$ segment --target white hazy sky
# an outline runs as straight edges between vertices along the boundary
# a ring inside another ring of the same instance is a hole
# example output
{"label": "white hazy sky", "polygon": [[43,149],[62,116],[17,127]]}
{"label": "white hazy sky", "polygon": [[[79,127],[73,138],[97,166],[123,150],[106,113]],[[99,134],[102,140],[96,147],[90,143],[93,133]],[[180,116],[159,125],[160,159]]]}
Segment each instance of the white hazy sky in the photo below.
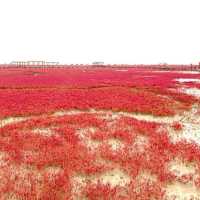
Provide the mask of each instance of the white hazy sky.
{"label": "white hazy sky", "polygon": [[13,60],[40,60],[59,61],[63,63],[90,63],[94,61],[103,61],[106,63],[145,63],[158,63],[162,62],[173,63],[198,63],[200,60],[200,0],[0,0],[0,63],[9,62]]}

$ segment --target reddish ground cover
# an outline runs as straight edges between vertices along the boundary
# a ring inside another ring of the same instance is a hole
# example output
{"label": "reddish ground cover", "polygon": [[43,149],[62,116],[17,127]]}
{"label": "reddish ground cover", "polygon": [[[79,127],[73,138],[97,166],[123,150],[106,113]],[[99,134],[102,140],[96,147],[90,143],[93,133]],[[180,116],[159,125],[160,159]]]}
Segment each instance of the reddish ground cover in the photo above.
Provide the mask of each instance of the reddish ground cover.
{"label": "reddish ground cover", "polygon": [[[158,72],[145,69],[123,68],[80,68],[62,69],[34,69],[30,68],[24,69],[0,69],[0,199],[19,199],[26,200],[30,199],[53,200],[81,199],[94,200],[104,199],[129,200],[129,199],[144,200],[180,199],[175,192],[180,187],[184,193],[186,185],[193,194],[187,199],[200,199],[200,149],[198,144],[183,140],[173,141],[169,132],[179,135],[184,128],[182,121],[162,122],[164,118],[175,119],[176,115],[184,116],[184,112],[190,112],[191,108],[195,105],[199,108],[200,101],[197,97],[180,92],[180,88],[194,87],[199,88],[198,83],[190,82],[179,83],[176,79],[200,79],[200,75],[180,72]],[[144,120],[150,116],[153,120]]]}

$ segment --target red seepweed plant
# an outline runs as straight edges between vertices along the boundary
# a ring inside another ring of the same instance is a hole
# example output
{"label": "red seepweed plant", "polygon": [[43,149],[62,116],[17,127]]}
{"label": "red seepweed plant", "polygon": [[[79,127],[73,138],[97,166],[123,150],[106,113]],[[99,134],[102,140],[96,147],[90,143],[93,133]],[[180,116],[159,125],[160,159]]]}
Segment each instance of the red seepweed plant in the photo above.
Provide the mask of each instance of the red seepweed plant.
{"label": "red seepweed plant", "polygon": [[[143,200],[155,199],[159,200],[167,199],[167,191],[170,186],[177,183],[184,184],[190,183],[200,191],[199,179],[200,159],[200,149],[198,145],[184,141],[172,142],[167,129],[165,129],[166,123],[137,119],[137,115],[152,116],[156,118],[171,117],[190,109],[194,103],[198,104],[199,100],[193,96],[181,93],[177,90],[180,86],[174,79],[187,77],[192,78],[199,76],[195,74],[182,74],[178,72],[171,72],[159,73],[154,71],[131,69],[121,72],[113,68],[99,69],[70,69],[35,70],[42,72],[36,76],[26,73],[31,69],[20,69],[16,71],[7,69],[0,71],[1,78],[0,85],[0,119],[0,199],[42,199],[46,200],[87,199],[91,200],[106,199],[126,200],[130,199]],[[179,165],[194,164],[194,171],[180,175],[173,170],[175,160]],[[174,122],[171,126],[176,130],[181,131],[182,127],[180,123]],[[18,119],[23,116],[23,121]],[[13,75],[17,75],[14,80]]]}

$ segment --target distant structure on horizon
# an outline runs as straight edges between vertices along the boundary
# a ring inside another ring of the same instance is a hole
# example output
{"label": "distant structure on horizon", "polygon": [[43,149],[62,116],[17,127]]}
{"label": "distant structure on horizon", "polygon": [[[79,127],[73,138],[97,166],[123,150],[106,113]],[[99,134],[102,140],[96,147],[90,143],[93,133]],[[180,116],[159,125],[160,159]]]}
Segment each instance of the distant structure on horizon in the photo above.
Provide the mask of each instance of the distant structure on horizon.
{"label": "distant structure on horizon", "polygon": [[40,61],[13,61],[9,64],[13,65],[22,66],[28,66],[26,65],[31,66],[29,65],[34,66],[52,66],[52,65],[54,66],[59,65],[59,62],[54,62]]}
{"label": "distant structure on horizon", "polygon": [[96,61],[91,64],[93,65],[104,65],[104,62],[100,61]]}

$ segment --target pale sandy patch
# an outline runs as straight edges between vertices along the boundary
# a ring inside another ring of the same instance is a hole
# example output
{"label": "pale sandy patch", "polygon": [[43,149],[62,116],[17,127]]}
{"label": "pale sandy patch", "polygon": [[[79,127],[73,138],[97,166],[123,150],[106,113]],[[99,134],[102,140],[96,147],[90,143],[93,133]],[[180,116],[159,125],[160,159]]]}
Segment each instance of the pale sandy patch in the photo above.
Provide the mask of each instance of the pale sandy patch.
{"label": "pale sandy patch", "polygon": [[200,79],[196,78],[179,78],[174,80],[181,83],[189,82],[193,82],[200,83]]}
{"label": "pale sandy patch", "polygon": [[182,87],[181,92],[188,94],[188,95],[192,95],[198,98],[200,98],[200,89],[196,88],[183,88]]}
{"label": "pale sandy patch", "polygon": [[[200,116],[196,114],[198,110],[198,105],[194,105],[191,110],[187,111],[185,111],[181,114],[178,114],[174,116],[166,117],[162,117],[144,114],[136,113],[120,112],[116,112],[104,110],[99,110],[91,109],[87,111],[84,112],[87,113],[91,113],[96,115],[96,117],[107,120],[107,122],[111,123],[111,129],[115,123],[122,117],[128,117],[133,118],[139,120],[150,122],[162,123],[163,128],[165,127],[168,132],[171,139],[175,143],[179,141],[184,140],[191,142],[194,142],[200,145]],[[95,127],[87,129],[77,131],[77,133],[81,139],[85,142],[88,147],[92,148],[96,148],[99,146],[99,142],[94,141],[90,139],[89,134],[93,132],[95,132]],[[171,126],[174,122],[178,122],[182,124],[183,128],[182,130],[178,132],[174,130]],[[112,141],[110,141],[111,146],[113,146],[113,149],[117,149],[119,145],[117,141],[113,141],[113,145],[112,143],[111,145]],[[78,110],[76,112],[75,109],[72,113],[71,111],[64,113],[73,114],[77,113],[78,114],[83,112]],[[136,145],[136,149],[140,145],[142,148],[142,144]]]}
{"label": "pale sandy patch", "polygon": [[28,161],[29,162],[31,160],[37,160],[38,159],[40,155],[38,151],[30,150],[21,150],[21,155],[22,157],[25,162]]}
{"label": "pale sandy patch", "polygon": [[10,192],[11,193],[8,193],[4,194],[1,198],[0,196],[0,200],[23,200],[14,193]]}
{"label": "pale sandy patch", "polygon": [[94,150],[98,148],[101,143],[99,141],[89,140],[91,139],[87,140],[87,142],[85,139],[85,143],[88,149],[89,148],[90,150]]}
{"label": "pale sandy patch", "polygon": [[188,74],[200,74],[200,71],[173,71],[177,73]]}
{"label": "pale sandy patch", "polygon": [[[22,192],[20,191],[31,191],[33,187],[35,187],[36,193],[36,199],[40,199],[42,198],[42,194],[44,191],[44,187],[46,179],[48,177],[49,181],[54,182],[60,172],[63,172],[62,168],[58,166],[47,166],[46,168],[39,170],[35,167],[31,165],[27,165],[23,164],[19,165],[16,165],[12,164],[14,165],[9,165],[6,173],[8,173],[7,175],[3,174],[3,176],[9,177],[9,181],[10,181],[15,184],[12,185],[13,188],[13,192],[20,193]],[[5,193],[5,198],[3,199],[12,199],[16,197],[18,197],[13,193]],[[1,184],[2,179],[1,177],[0,186]],[[0,176],[1,174],[1,168],[0,170]]]}
{"label": "pale sandy patch", "polygon": [[0,151],[0,168],[6,166],[9,161],[8,160],[9,157],[7,153],[5,152]]}
{"label": "pale sandy patch", "polygon": [[[121,118],[119,117],[127,117],[134,118],[139,120],[152,122],[163,123],[170,123],[176,120],[180,120],[182,117],[181,115],[169,116],[156,116],[148,114],[138,113],[125,112],[123,111],[117,112],[113,111],[101,110],[95,111],[97,110],[92,110],[92,113],[101,114],[105,113],[104,114],[104,119],[109,119],[116,120]],[[166,98],[168,98],[167,96]]]}
{"label": "pale sandy patch", "polygon": [[199,108],[197,104],[194,104],[191,110],[183,112],[182,116],[179,117],[182,117],[178,120],[173,121],[175,122],[179,122],[181,124],[182,128],[182,130],[177,131],[172,128],[172,126],[173,122],[168,124],[163,125],[162,127],[166,129],[172,142],[175,143],[179,142],[184,140],[190,143],[195,143],[199,145],[200,145],[200,115],[197,113]]}
{"label": "pale sandy patch", "polygon": [[19,191],[19,193],[22,189],[23,188],[29,190],[31,190],[31,186],[32,184],[30,179],[29,178],[29,174],[34,172],[33,171],[32,168],[25,167],[23,166],[18,166],[20,167],[12,166],[14,167],[10,168],[10,179],[15,183],[14,185],[14,189],[15,191]]}
{"label": "pale sandy patch", "polygon": [[118,186],[122,186],[123,187],[130,183],[130,178],[128,174],[123,171],[119,169],[115,169],[110,171],[109,171],[102,174],[98,177],[93,180],[96,184],[97,183],[99,179],[100,181],[100,182],[104,184],[108,184],[112,187]]}
{"label": "pale sandy patch", "polygon": [[168,116],[166,117],[162,116],[164,117],[150,115],[146,114],[142,114],[138,113],[139,114],[134,113],[130,113],[120,112],[118,113],[122,115],[122,116],[134,118],[139,120],[151,122],[164,123],[171,123],[176,120],[177,120],[177,121],[181,119],[181,116],[179,115],[177,115],[169,117]]}
{"label": "pale sandy patch", "polygon": [[88,127],[84,128],[81,128],[76,131],[76,133],[81,139],[85,139],[84,138],[89,136],[90,133],[95,133],[96,129],[95,127]]}
{"label": "pale sandy patch", "polygon": [[48,175],[48,179],[51,181],[55,180],[56,176],[60,173],[64,171],[63,170],[61,167],[57,166],[50,166],[46,167],[45,169],[43,169],[42,173],[46,173],[44,174]]}
{"label": "pale sandy patch", "polygon": [[[121,111],[119,112],[107,110],[101,110],[89,109],[91,110],[83,111],[78,110],[68,111],[59,111],[55,112],[52,116],[58,116],[71,115],[85,113],[95,114],[98,116],[94,116],[109,121],[111,121],[120,119],[120,117],[128,117],[151,122],[164,123],[171,123],[174,121],[179,121],[182,117],[181,115],[169,116],[156,116],[148,114],[139,113],[123,112]],[[166,98],[168,98],[167,96]]]}
{"label": "pale sandy patch", "polygon": [[156,182],[157,180],[157,176],[154,174],[153,174],[146,170],[144,170],[140,172],[137,176],[135,180],[139,183],[146,181],[152,182]]}
{"label": "pale sandy patch", "polygon": [[93,109],[89,111],[91,112],[89,113],[97,114],[98,116],[98,118],[103,119],[105,119],[107,121],[114,121],[119,119],[120,117],[120,115],[116,112],[109,111],[105,110],[106,111],[102,110],[99,110],[97,111]]}
{"label": "pale sandy patch", "polygon": [[[186,139],[191,142],[197,142],[200,146],[200,137],[199,118],[195,116],[196,111],[197,107],[195,107],[191,110],[186,112],[181,116],[167,117],[155,117],[151,115],[136,114],[132,113],[121,112],[101,111],[97,111],[93,110],[92,113],[96,113],[107,120],[116,121],[123,116],[135,118],[141,120],[166,123],[166,125],[179,120],[183,125],[183,129],[180,133],[174,136],[176,141]],[[73,192],[80,194],[82,190],[86,185],[87,182],[90,181],[96,185],[99,181],[103,184],[108,184],[112,187],[119,186],[126,187],[126,185],[130,183],[130,179],[129,175],[120,169],[114,169],[104,173],[92,176],[78,175],[72,178],[73,186]],[[187,185],[176,182],[167,184],[166,189],[166,197],[169,199],[174,195],[176,195],[178,199],[189,199],[192,195],[197,198],[200,198],[200,191],[193,185],[185,184]],[[98,147],[100,143],[92,140],[89,136],[91,133],[95,133],[97,127],[90,127],[86,128],[80,129],[76,132],[89,149],[94,149]],[[170,165],[170,169],[175,175],[180,176],[187,174],[192,173],[196,170],[195,166],[185,163],[180,162],[175,160]],[[148,138],[143,135],[136,137],[133,150],[140,152],[144,152],[149,143]],[[156,176],[144,171],[140,173],[137,177],[138,181],[148,180],[152,181],[156,181]],[[110,139],[106,141],[111,146],[113,150],[117,150],[123,147],[124,144],[119,140],[114,139]],[[62,170],[58,167],[50,167],[46,169],[46,173],[50,174],[50,178],[53,178]],[[33,132],[48,136],[51,136],[53,133],[47,128],[42,129],[40,128],[36,128]],[[14,170],[22,171],[25,175],[32,171],[32,169],[24,169],[19,167]],[[78,111],[74,111],[66,112],[70,115],[85,113]],[[4,160],[5,156],[4,154],[0,152],[0,167],[1,165],[1,161]],[[24,183],[19,182],[19,187],[24,184],[26,187],[30,186],[28,181]],[[36,174],[36,180],[39,182],[41,179],[41,175]],[[24,178],[21,174],[19,175],[18,174],[13,177],[19,176],[23,180]],[[7,124],[17,122],[12,120]],[[85,198],[80,196],[80,200]],[[195,123],[192,122],[195,120]],[[10,193],[11,198],[12,196]]]}
{"label": "pale sandy patch", "polygon": [[[157,183],[158,179],[157,180],[157,175],[151,173],[150,171],[146,170],[141,170],[137,176],[135,177],[134,184],[135,182],[133,190],[135,191],[138,196],[138,197],[142,196],[141,192],[143,188],[141,187],[148,187],[147,183],[148,184],[152,186],[152,185],[155,185],[153,184]],[[149,199],[154,199],[153,197],[149,197]],[[162,186],[160,184],[160,190]]]}
{"label": "pale sandy patch", "polygon": [[[42,186],[44,182],[43,178],[39,171],[35,167],[28,165],[23,164],[21,165],[10,165],[7,171],[8,171],[8,173],[10,181],[14,183],[13,188],[13,190],[19,193],[22,191],[26,191],[24,190],[30,191],[32,190],[33,182],[33,180],[35,184],[34,184],[36,191],[36,193],[39,200],[42,190]],[[9,193],[8,195],[10,195]]]}
{"label": "pale sandy patch", "polygon": [[108,144],[111,148],[113,151],[114,151],[124,148],[125,144],[124,146],[123,142],[118,139],[111,138],[110,140],[109,138],[107,142]]}
{"label": "pale sandy patch", "polygon": [[164,73],[172,72],[172,73],[176,71],[168,70],[152,70],[151,72]]}
{"label": "pale sandy patch", "polygon": [[99,181],[102,184],[108,184],[112,187],[121,186],[123,187],[130,183],[130,179],[131,180],[129,175],[120,169],[116,168],[115,169],[108,171],[105,172],[100,174],[92,175],[77,175],[72,178],[72,182],[73,181],[77,182],[83,186],[87,183],[89,182],[93,184],[98,184]]}
{"label": "pale sandy patch", "polygon": [[82,193],[84,188],[86,187],[87,183],[87,176],[82,175],[78,174],[80,175],[75,175],[72,177],[71,177],[72,193],[72,198],[78,200],[87,200]]}
{"label": "pale sandy patch", "polygon": [[142,135],[138,135],[135,139],[135,140],[132,146],[130,146],[129,151],[129,152],[134,154],[135,153],[141,153],[145,152],[145,151],[149,144],[149,140],[148,137]]}
{"label": "pale sandy patch", "polygon": [[57,133],[55,133],[49,128],[36,128],[32,130],[33,133],[48,137],[55,135]]}
{"label": "pale sandy patch", "polygon": [[7,119],[0,120],[0,128],[6,126],[6,125],[20,122],[24,121],[28,119],[27,117],[8,117],[10,118],[5,118]]}
{"label": "pale sandy patch", "polygon": [[[101,110],[95,111],[97,110],[91,109],[90,111],[86,111],[86,113],[91,113],[96,114],[96,117],[99,117],[105,119],[109,122],[111,123],[111,128],[115,122],[122,117],[126,117],[135,118],[135,119],[144,121],[151,122],[161,123],[166,127],[170,137],[173,142],[177,142],[182,140],[186,140],[190,142],[194,142],[200,145],[200,116],[195,114],[196,113],[198,109],[198,105],[194,105],[191,110],[183,112],[182,114],[177,115],[169,117],[156,117],[152,115],[150,115],[122,112],[116,112]],[[96,148],[98,147],[100,143],[96,141],[90,139],[89,134],[96,132],[95,127],[89,127],[91,128],[87,128],[80,130],[78,130],[77,133],[81,139],[85,142],[86,146],[90,147],[91,148]],[[171,126],[174,122],[178,122],[182,124],[183,128],[181,131],[177,132],[171,128]],[[111,145],[112,141],[110,141],[111,146],[113,146],[113,150],[119,148],[116,146],[121,146],[117,141],[113,141],[113,145],[112,143]],[[136,145],[136,147],[144,145],[139,143],[139,145]],[[76,113],[78,112],[74,112],[72,113]]]}
{"label": "pale sandy patch", "polygon": [[200,115],[198,113],[199,106],[200,105],[197,104],[193,105],[191,109],[189,111],[185,111],[183,112],[181,122],[186,123],[199,124],[200,122]]}
{"label": "pale sandy patch", "polygon": [[190,199],[199,200],[200,198],[200,190],[193,185],[191,184],[185,184],[177,182],[173,182],[166,185],[165,192],[165,200],[192,200]]}
{"label": "pale sandy patch", "polygon": [[67,115],[79,115],[77,114],[85,113],[85,111],[77,110],[64,110],[62,111],[57,111],[52,114],[52,116],[57,117]]}
{"label": "pale sandy patch", "polygon": [[198,166],[193,162],[187,162],[182,160],[178,158],[177,158],[173,160],[168,163],[167,168],[170,172],[178,177],[181,177],[187,175],[192,175],[193,177],[193,179],[198,177],[195,176],[197,176]]}
{"label": "pale sandy patch", "polygon": [[190,74],[200,74],[200,72],[198,71],[183,71],[185,70],[181,71],[182,70],[179,71],[175,70],[177,71],[169,70],[159,70],[161,71],[157,70],[156,71],[152,71],[152,72],[165,73],[167,72],[168,74],[168,72],[175,73]]}
{"label": "pale sandy patch", "polygon": [[150,78],[155,77],[155,75],[146,75],[144,76],[141,77]]}
{"label": "pale sandy patch", "polygon": [[188,142],[192,143],[196,143],[196,144],[200,145],[200,126],[199,124],[183,123],[182,122],[183,127],[182,131],[181,131],[178,133],[174,133],[174,131],[172,129],[170,130],[169,131],[170,136],[173,142],[175,142],[175,143],[180,141],[185,140]]}
{"label": "pale sandy patch", "polygon": [[96,149],[96,147],[97,149],[100,143],[99,141],[93,140],[90,138],[90,134],[95,133],[96,129],[95,127],[88,127],[86,128],[82,128],[76,131],[76,135],[78,135],[78,136],[81,140],[86,146],[88,148],[92,150]]}
{"label": "pale sandy patch", "polygon": [[120,72],[125,72],[129,70],[120,69],[122,70],[114,70]]}
{"label": "pale sandy patch", "polygon": [[78,174],[74,176],[71,178],[72,188],[72,196],[77,200],[86,200],[86,198],[81,194],[85,187],[86,187],[87,183],[93,184],[97,184],[100,183],[105,185],[109,184],[111,188],[118,186],[125,187],[129,184],[131,180],[128,174],[121,170],[116,168],[116,169],[111,170],[100,174],[92,175],[89,176],[89,175]]}

